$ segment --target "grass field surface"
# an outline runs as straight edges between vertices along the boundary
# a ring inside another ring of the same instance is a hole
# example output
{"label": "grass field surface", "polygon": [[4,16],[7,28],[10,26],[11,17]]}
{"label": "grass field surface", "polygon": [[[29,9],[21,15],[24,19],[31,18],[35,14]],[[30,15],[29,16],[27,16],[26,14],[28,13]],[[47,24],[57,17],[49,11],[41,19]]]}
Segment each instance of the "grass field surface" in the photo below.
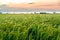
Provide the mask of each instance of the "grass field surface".
{"label": "grass field surface", "polygon": [[0,40],[60,40],[60,14],[0,14]]}

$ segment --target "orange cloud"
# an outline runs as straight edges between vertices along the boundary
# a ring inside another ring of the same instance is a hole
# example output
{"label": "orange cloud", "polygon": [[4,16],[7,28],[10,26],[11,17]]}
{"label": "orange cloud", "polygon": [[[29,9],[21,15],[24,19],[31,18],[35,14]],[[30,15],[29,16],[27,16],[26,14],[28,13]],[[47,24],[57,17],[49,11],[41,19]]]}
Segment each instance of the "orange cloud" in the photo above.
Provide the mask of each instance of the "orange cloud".
{"label": "orange cloud", "polygon": [[11,4],[10,2],[9,7],[18,8],[36,8],[47,9],[60,9],[60,7],[59,3],[56,2],[52,3],[47,3],[49,2],[45,3],[40,2],[36,3],[25,3],[15,4]]}
{"label": "orange cloud", "polygon": [[[35,8],[48,9],[60,9],[60,0],[34,0],[38,2],[30,3],[22,3],[18,4],[14,3],[10,3],[9,2],[8,7],[17,8]],[[1,5],[1,2],[0,3]],[[0,1],[1,1],[1,0],[0,0]]]}

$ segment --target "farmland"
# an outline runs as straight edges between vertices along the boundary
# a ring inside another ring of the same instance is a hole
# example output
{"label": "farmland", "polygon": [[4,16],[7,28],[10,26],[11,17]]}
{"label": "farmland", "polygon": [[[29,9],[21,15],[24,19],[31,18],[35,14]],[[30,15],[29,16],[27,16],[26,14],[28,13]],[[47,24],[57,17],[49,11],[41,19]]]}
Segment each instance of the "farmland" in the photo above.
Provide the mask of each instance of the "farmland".
{"label": "farmland", "polygon": [[0,40],[60,40],[60,14],[0,14]]}

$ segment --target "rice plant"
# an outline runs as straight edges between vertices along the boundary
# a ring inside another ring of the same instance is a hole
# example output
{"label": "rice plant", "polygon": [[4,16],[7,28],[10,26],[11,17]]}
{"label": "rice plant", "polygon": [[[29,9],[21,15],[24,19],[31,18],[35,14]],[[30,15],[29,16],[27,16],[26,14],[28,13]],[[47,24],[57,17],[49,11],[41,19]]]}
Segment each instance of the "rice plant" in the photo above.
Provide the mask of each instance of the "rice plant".
{"label": "rice plant", "polygon": [[0,14],[0,40],[60,40],[60,15],[58,14],[18,14],[20,15],[16,14],[17,15],[13,14]]}

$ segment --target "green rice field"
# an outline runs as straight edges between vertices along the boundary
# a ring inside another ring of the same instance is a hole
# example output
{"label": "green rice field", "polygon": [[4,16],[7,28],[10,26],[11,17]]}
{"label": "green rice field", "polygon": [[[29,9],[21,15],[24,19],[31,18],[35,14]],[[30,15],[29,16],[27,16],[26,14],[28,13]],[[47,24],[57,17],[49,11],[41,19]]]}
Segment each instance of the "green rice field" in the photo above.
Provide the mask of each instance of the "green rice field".
{"label": "green rice field", "polygon": [[0,14],[0,40],[60,40],[60,14]]}

